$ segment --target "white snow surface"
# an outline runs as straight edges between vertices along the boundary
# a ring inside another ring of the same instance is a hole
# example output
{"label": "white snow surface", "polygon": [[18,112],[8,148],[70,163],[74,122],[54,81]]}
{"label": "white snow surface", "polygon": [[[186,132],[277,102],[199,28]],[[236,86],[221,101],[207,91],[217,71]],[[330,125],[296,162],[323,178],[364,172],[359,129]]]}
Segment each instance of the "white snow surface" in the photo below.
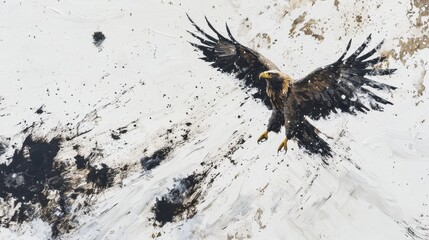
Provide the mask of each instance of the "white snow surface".
{"label": "white snow surface", "polygon": [[[69,124],[86,133],[64,144],[56,159],[73,163],[73,145],[78,143],[84,148],[79,151],[87,155],[95,148],[101,149],[104,155],[95,161],[114,167],[130,164],[131,169],[124,178],[94,198],[89,212],[76,212],[76,228],[60,236],[61,239],[378,239],[429,239],[429,101],[427,91],[419,95],[416,88],[419,82],[428,83],[429,75],[425,75],[429,58],[429,49],[420,50],[403,62],[390,58],[390,66],[399,70],[393,75],[374,79],[399,87],[390,93],[379,93],[395,105],[385,107],[385,111],[357,115],[335,114],[328,119],[312,122],[324,133],[333,138],[327,140],[336,154],[326,166],[318,156],[305,154],[292,139],[287,154],[277,154],[277,147],[285,135],[270,133],[268,141],[258,145],[256,139],[264,130],[271,112],[261,103],[248,96],[234,77],[217,71],[208,65],[187,41],[195,41],[185,30],[194,30],[186,17],[187,12],[195,22],[209,31],[204,21],[206,15],[222,33],[226,21],[238,41],[261,52],[294,78],[301,78],[316,68],[333,62],[342,54],[349,39],[353,38],[352,50],[356,48],[369,33],[373,34],[372,47],[385,38],[385,43],[380,51],[399,50],[398,39],[426,35],[414,27],[407,12],[410,8],[409,1],[339,1],[338,10],[331,0],[300,1],[216,0],[205,1],[153,0],[60,0],[25,0],[0,2],[0,139],[8,139],[6,153],[0,156],[0,163],[7,162],[13,151],[12,145],[20,145],[25,137],[21,130],[33,124],[41,124],[37,131],[40,136],[54,136],[57,129]],[[174,180],[205,171],[210,163],[217,166],[208,172],[214,182],[203,181],[195,216],[159,226],[154,223],[154,203],[174,186]],[[50,239],[50,225],[37,218],[28,222],[0,229],[0,239]],[[298,30],[298,34],[290,34],[292,22],[306,11],[306,19],[319,19],[324,38],[320,41]],[[140,159],[163,147],[170,140],[176,141],[172,152],[159,166],[149,171],[141,170]],[[115,142],[110,136],[111,131],[134,122],[138,125]],[[99,49],[92,44],[92,33],[102,31],[106,38]],[[266,32],[271,38],[271,45],[258,44],[255,35]],[[187,122],[191,123],[188,140],[180,142],[173,137],[179,138]],[[241,139],[246,140],[227,159],[225,155]],[[43,104],[46,113],[40,115],[33,113]],[[357,13],[362,14],[364,21],[358,24],[354,19]],[[168,128],[173,131],[169,139],[163,137]]]}

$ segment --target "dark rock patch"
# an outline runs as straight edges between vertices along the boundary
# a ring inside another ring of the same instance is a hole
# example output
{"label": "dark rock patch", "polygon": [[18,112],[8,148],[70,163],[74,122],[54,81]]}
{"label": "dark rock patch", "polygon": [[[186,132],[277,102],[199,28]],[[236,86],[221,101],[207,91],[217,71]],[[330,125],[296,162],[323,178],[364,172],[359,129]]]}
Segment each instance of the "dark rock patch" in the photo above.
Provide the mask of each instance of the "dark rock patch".
{"label": "dark rock patch", "polygon": [[184,130],[184,134],[181,134],[181,136],[183,140],[183,141],[187,141],[189,139],[189,135],[190,131],[191,130],[188,129]]}
{"label": "dark rock patch", "polygon": [[158,166],[162,161],[166,159],[169,154],[173,149],[172,147],[168,146],[166,146],[156,151],[150,156],[145,157],[140,160],[143,170],[150,170]]}
{"label": "dark rock patch", "polygon": [[119,140],[120,138],[120,134],[113,132],[111,134],[111,138],[115,140]]}
{"label": "dark rock patch", "polygon": [[20,150],[16,150],[9,165],[4,164],[0,164],[0,186],[3,191],[0,192],[0,197],[5,199],[8,197],[8,193],[15,197],[18,202],[24,202],[28,201],[35,202],[44,202],[44,197],[41,193],[46,184],[50,188],[59,190],[65,187],[64,184],[64,180],[61,174],[66,168],[65,164],[58,163],[54,159],[60,149],[60,138],[54,138],[48,142],[44,139],[35,139],[30,135],[25,140]]}
{"label": "dark rock patch", "polygon": [[241,135],[237,141],[238,142],[232,143],[228,146],[229,149],[224,155],[225,158],[229,159],[232,164],[236,165],[237,163],[232,157],[232,156],[238,149],[242,147],[246,140],[245,140],[243,135]]}
{"label": "dark rock patch", "polygon": [[[63,216],[68,214],[63,201],[63,194],[70,186],[69,181],[62,176],[67,168],[66,164],[54,160],[59,151],[62,138],[56,137],[49,141],[43,138],[36,138],[29,134],[24,141],[21,148],[16,150],[9,164],[0,164],[0,197],[5,201],[14,200],[14,206],[20,206],[15,211],[11,217],[5,216],[1,216],[0,224],[7,227],[12,222],[22,223],[24,221],[30,220],[37,216],[51,224],[54,237],[57,232],[54,228]],[[60,198],[47,198],[51,191],[59,192]],[[40,214],[36,213],[38,206],[44,209]]]}
{"label": "dark rock patch", "polygon": [[[170,154],[174,149],[182,145],[186,142],[190,140],[191,136],[191,129],[189,128],[193,123],[187,122],[183,125],[175,125],[171,128],[167,129],[165,133],[159,136],[166,144],[165,146],[157,150],[150,156],[146,156],[141,159],[140,162],[143,170],[150,170],[160,165]],[[144,152],[147,152],[146,148]]]}
{"label": "dark rock patch", "polygon": [[6,147],[4,143],[0,142],[0,156],[4,154],[6,151]]}
{"label": "dark rock patch", "polygon": [[135,120],[125,126],[119,128],[115,130],[111,130],[111,138],[115,140],[119,140],[121,138],[121,134],[122,135],[136,128],[137,128],[137,120]]}
{"label": "dark rock patch", "polygon": [[118,128],[116,131],[112,131],[110,134],[110,136],[114,139],[112,140],[117,140],[121,139],[121,135],[127,133],[128,131],[129,130],[125,127],[120,127],[122,128]]}
{"label": "dark rock patch", "polygon": [[199,197],[201,194],[201,188],[200,190],[201,183],[206,176],[206,174],[192,174],[185,178],[176,179],[172,189],[166,194],[159,199],[157,197],[154,207],[152,209],[155,215],[154,219],[161,227],[165,224],[169,222],[174,222],[182,220],[191,218],[197,213],[196,206],[199,201]]}
{"label": "dark rock patch", "polygon": [[86,181],[89,183],[93,183],[98,189],[103,189],[108,188],[113,186],[115,176],[117,173],[117,171],[111,168],[105,164],[101,164],[101,168],[95,167],[89,165],[89,171],[87,175]]}
{"label": "dark rock patch", "polygon": [[80,170],[83,169],[87,168],[89,160],[87,159],[83,156],[79,154],[74,157],[75,159],[76,168]]}
{"label": "dark rock patch", "polygon": [[93,188],[81,191],[81,192],[85,192],[91,194],[97,192],[94,190],[101,190],[112,187],[114,183],[116,175],[120,172],[126,172],[128,169],[128,164],[118,169],[114,169],[103,163],[100,164],[100,166],[94,166],[90,163],[100,154],[93,152],[88,155],[90,156],[85,157],[81,154],[78,154],[74,157],[75,159],[76,168],[80,170],[87,170],[85,177],[86,182],[92,186]]}
{"label": "dark rock patch", "polygon": [[[78,171],[65,161],[56,159],[59,152],[66,140],[59,137],[55,137],[49,140],[45,138],[35,137],[31,134],[26,137],[21,146],[14,146],[15,152],[8,163],[0,164],[0,211],[6,214],[0,215],[0,227],[8,227],[38,218],[51,225],[52,238],[56,238],[76,227],[76,214],[81,211],[87,211],[92,200],[92,194],[96,194],[105,189],[113,186],[117,171],[127,171],[128,165],[116,170],[104,164],[96,167],[92,166],[90,161],[95,155],[90,155],[86,158],[81,154],[77,154],[74,158]],[[78,150],[78,144],[72,148]]]}
{"label": "dark rock patch", "polygon": [[95,46],[100,48],[102,44],[106,38],[104,34],[101,32],[94,32],[93,37],[93,43]]}
{"label": "dark rock patch", "polygon": [[42,105],[42,106],[38,108],[35,112],[35,113],[40,115],[40,114],[44,113],[44,105]]}
{"label": "dark rock patch", "polygon": [[112,131],[111,134],[112,139],[117,140],[119,140],[121,135],[126,133],[129,131],[124,127],[122,128],[120,128],[115,131]]}

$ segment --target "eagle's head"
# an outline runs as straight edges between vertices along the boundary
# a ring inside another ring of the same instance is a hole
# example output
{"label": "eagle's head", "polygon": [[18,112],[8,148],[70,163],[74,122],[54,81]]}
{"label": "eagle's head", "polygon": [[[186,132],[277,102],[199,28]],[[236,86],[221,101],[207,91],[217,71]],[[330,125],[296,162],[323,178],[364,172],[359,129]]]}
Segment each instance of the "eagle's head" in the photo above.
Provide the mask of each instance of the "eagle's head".
{"label": "eagle's head", "polygon": [[264,71],[264,72],[260,73],[259,78],[261,80],[265,79],[267,84],[266,91],[267,94],[270,99],[271,103],[275,109],[284,109],[284,100],[286,99],[289,88],[289,84],[292,79],[287,75],[279,71],[275,70]]}
{"label": "eagle's head", "polygon": [[269,90],[277,92],[281,92],[286,93],[288,89],[289,85],[291,81],[291,77],[277,70],[268,70],[270,71],[265,71],[261,73],[260,72],[259,79],[262,79],[261,80],[265,79],[267,83],[267,91]]}

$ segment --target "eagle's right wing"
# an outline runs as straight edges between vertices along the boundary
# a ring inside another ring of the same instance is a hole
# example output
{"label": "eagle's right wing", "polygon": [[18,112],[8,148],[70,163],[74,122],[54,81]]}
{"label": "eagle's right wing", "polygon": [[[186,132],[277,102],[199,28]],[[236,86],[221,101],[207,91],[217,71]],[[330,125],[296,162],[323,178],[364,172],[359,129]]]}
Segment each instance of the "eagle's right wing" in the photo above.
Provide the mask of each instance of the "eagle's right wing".
{"label": "eagle's right wing", "polygon": [[205,32],[198,26],[194,23],[192,19],[188,16],[189,19],[201,36],[188,31],[192,36],[199,40],[201,44],[190,43],[191,45],[202,51],[204,55],[201,59],[207,62],[212,62],[211,66],[223,72],[234,74],[238,79],[242,80],[247,87],[256,89],[258,91],[252,95],[254,98],[261,99],[268,108],[271,108],[271,104],[266,93],[266,81],[260,80],[259,75],[261,72],[269,70],[278,70],[278,68],[269,60],[257,52],[249,48],[242,45],[235,40],[226,24],[226,28],[229,38],[226,38],[217,31],[206,18],[207,24],[217,36],[217,38],[211,36]]}
{"label": "eagle's right wing", "polygon": [[364,43],[352,54],[349,57],[345,58],[351,44],[351,39],[343,55],[334,63],[321,68],[317,69],[302,79],[293,83],[292,92],[292,100],[296,102],[297,111],[313,119],[325,118],[331,114],[340,111],[352,114],[359,112],[365,113],[371,109],[379,111],[383,111],[383,105],[392,104],[392,103],[376,94],[371,90],[394,90],[396,87],[370,79],[371,76],[390,75],[396,71],[396,69],[390,69],[376,66],[386,58],[380,56],[370,59],[380,48],[383,42],[379,44],[373,49],[364,54],[362,54],[371,39],[371,34]]}

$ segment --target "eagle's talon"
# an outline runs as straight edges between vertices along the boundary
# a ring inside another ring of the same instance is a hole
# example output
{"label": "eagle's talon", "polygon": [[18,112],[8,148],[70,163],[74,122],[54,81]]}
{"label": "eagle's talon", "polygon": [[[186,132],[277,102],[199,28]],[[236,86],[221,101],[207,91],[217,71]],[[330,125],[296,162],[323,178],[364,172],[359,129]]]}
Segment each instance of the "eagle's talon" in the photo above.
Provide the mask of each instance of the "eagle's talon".
{"label": "eagle's talon", "polygon": [[268,138],[268,131],[264,131],[260,137],[258,138],[257,143],[260,144],[258,143],[263,142],[267,140]]}
{"label": "eagle's talon", "polygon": [[278,149],[277,153],[281,152],[284,148],[285,154],[287,151],[287,143],[288,139],[286,137],[281,143],[278,148]]}

